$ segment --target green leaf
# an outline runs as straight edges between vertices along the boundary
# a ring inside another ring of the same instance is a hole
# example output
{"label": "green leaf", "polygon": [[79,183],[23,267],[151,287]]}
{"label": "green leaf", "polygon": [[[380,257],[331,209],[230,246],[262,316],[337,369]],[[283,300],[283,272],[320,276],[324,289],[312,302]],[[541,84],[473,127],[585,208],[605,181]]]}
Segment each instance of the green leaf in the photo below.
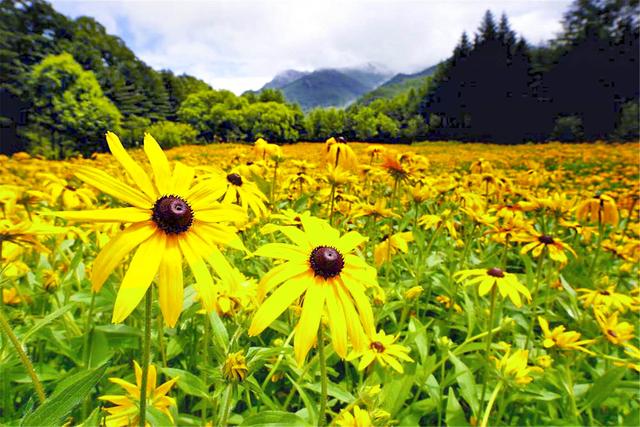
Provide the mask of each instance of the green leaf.
{"label": "green leaf", "polygon": [[449,359],[454,364],[456,376],[456,380],[460,387],[460,394],[467,402],[470,405],[474,415],[478,416],[479,412],[479,405],[476,390],[476,385],[470,369],[459,359],[451,352],[449,352]]}
{"label": "green leaf", "polygon": [[302,418],[295,414],[281,411],[265,411],[258,414],[252,415],[244,419],[241,426],[255,426],[270,427],[293,426],[308,427],[309,425]]}
{"label": "green leaf", "polygon": [[225,326],[221,319],[217,314],[215,310],[214,310],[208,315],[212,329],[213,340],[214,346],[218,348],[224,354],[228,353],[229,340],[229,336]]}
{"label": "green leaf", "polygon": [[62,420],[81,402],[91,393],[96,384],[100,381],[106,370],[108,364],[104,364],[103,366],[78,373],[64,380],[55,392],[48,398],[33,412],[27,415],[21,422],[21,426],[50,426],[54,427],[62,424]]}
{"label": "green leaf", "polygon": [[179,388],[187,394],[207,399],[209,398],[208,389],[201,379],[189,372],[174,368],[161,368],[160,370],[166,375],[171,378],[177,378],[176,382]]}
{"label": "green leaf", "polygon": [[615,367],[598,378],[588,390],[583,404],[581,410],[582,411],[596,403],[599,407],[605,399],[611,395],[626,372],[626,367]]}
{"label": "green leaf", "polygon": [[408,372],[409,368],[404,375],[394,375],[392,380],[388,381],[384,386],[381,392],[382,408],[391,414],[392,417],[396,415],[400,409],[404,406],[404,403],[411,394],[412,396],[411,390],[415,377],[415,372]]}
{"label": "green leaf", "polygon": [[446,422],[448,426],[469,426],[462,408],[457,399],[453,390],[453,388],[449,387],[448,392],[446,412]]}
{"label": "green leaf", "polygon": [[22,340],[23,344],[27,342],[30,337],[43,327],[47,325],[73,308],[75,308],[76,304],[70,303],[51,313],[36,323],[23,335]]}

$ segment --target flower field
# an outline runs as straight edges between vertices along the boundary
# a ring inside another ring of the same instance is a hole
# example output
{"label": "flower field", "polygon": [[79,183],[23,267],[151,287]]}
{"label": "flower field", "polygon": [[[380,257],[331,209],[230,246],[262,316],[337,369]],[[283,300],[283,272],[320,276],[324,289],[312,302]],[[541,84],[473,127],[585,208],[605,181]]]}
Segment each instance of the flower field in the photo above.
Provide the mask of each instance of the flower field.
{"label": "flower field", "polygon": [[334,425],[338,426],[437,425],[637,425],[640,421],[640,344],[638,339],[640,231],[639,144],[559,144],[504,146],[442,142],[408,146],[349,143],[331,138],[325,144],[299,143],[280,147],[259,139],[254,145],[183,146],[166,151],[147,133],[141,148],[125,151],[116,135],[107,133],[108,153],[62,161],[47,161],[21,153],[0,159],[0,285],[3,294],[0,309],[0,423],[28,425]]}

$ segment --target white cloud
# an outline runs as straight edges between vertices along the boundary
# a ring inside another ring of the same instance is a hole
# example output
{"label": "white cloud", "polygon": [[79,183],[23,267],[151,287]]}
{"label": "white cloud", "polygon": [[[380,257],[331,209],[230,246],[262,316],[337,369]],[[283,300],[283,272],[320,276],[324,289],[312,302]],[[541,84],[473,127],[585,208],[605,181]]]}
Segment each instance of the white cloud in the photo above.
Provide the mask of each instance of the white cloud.
{"label": "white cloud", "polygon": [[497,16],[506,11],[514,30],[532,43],[546,41],[559,31],[561,15],[569,4],[570,0],[536,1],[491,1],[469,0],[411,1],[356,1],[299,0],[265,1],[87,1],[53,0],[54,8],[73,17],[81,15],[93,16],[113,34],[119,35],[136,54],[154,68],[168,68],[178,73],[186,72],[201,78],[216,87],[225,87],[238,93],[248,89],[258,89],[278,72],[287,69],[309,70],[326,67],[358,66],[368,62],[381,64],[394,71],[410,72],[432,65],[449,56],[463,30],[471,34],[476,30],[485,11],[490,8]]}

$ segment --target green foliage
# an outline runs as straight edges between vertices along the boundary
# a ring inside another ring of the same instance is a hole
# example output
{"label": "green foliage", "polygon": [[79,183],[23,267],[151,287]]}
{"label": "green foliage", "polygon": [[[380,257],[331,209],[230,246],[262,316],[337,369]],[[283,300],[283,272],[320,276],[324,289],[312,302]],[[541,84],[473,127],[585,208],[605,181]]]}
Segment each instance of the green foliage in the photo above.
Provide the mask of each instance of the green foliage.
{"label": "green foliage", "polygon": [[582,119],[577,116],[561,116],[556,119],[554,128],[551,134],[551,138],[555,140],[568,142],[579,141],[584,137]]}
{"label": "green foliage", "polygon": [[344,110],[333,108],[322,109],[318,108],[310,111],[305,117],[305,128],[307,139],[313,141],[320,141],[325,140],[329,137],[335,135],[341,135],[345,130],[345,123],[346,115]]}
{"label": "green foliage", "polygon": [[122,121],[120,139],[125,147],[133,147],[141,145],[143,141],[145,131],[148,129],[151,124],[151,120],[145,117],[131,115]]}
{"label": "green foliage", "polygon": [[198,133],[191,125],[183,123],[179,123],[168,121],[162,121],[152,124],[147,130],[159,143],[164,149],[183,145],[195,143]]}
{"label": "green foliage", "polygon": [[640,139],[640,107],[638,102],[633,101],[625,104],[621,110],[617,127],[613,135],[614,139],[629,141],[636,141]]}
{"label": "green foliage", "polygon": [[78,153],[87,155],[99,150],[103,145],[104,133],[109,130],[119,131],[120,127],[121,114],[109,99],[105,97],[95,76],[91,71],[84,71],[68,52],[58,55],[52,55],[47,57],[33,68],[28,81],[28,89],[34,105],[31,121],[25,133],[34,152],[48,139],[46,147],[50,147],[51,154],[56,157]]}

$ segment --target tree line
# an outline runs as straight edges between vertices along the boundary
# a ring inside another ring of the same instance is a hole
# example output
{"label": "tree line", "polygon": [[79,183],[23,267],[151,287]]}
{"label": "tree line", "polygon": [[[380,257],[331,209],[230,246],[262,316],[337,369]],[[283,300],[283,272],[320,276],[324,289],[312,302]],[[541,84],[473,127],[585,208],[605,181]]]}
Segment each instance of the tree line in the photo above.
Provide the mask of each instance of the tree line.
{"label": "tree line", "polygon": [[339,134],[349,140],[393,142],[439,139],[509,143],[552,140],[578,141],[638,139],[638,77],[639,29],[637,0],[576,0],[565,14],[562,33],[547,45],[535,48],[514,33],[505,14],[497,22],[488,10],[472,40],[465,32],[451,55],[418,90],[413,88],[392,98],[356,103],[345,109],[325,108],[303,113],[299,106],[287,102],[280,91],[268,89],[259,93],[247,92],[238,96],[229,91],[212,89],[208,84],[192,76],[154,70],[136,57],[120,38],[108,34],[103,26],[88,16],[72,20],[58,13],[44,0],[0,0],[0,129],[3,142],[0,150],[12,151],[6,142],[15,130],[20,148],[49,157],[62,157],[77,154],[87,155],[104,149],[103,136],[106,129],[118,132],[126,146],[138,145],[147,130],[167,147],[181,144],[255,140],[261,137],[273,142],[320,141]]}

